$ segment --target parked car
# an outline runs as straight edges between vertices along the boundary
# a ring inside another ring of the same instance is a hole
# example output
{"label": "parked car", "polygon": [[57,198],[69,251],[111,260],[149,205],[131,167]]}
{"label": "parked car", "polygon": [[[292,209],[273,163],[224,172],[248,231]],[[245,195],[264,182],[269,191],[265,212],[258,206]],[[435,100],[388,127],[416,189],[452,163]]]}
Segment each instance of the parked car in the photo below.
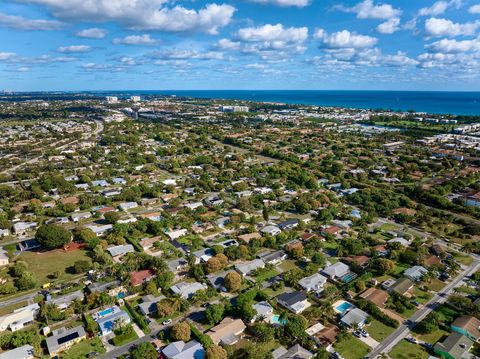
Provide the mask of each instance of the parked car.
{"label": "parked car", "polygon": [[172,319],[168,319],[162,322],[163,325],[168,325],[172,323]]}
{"label": "parked car", "polygon": [[411,336],[409,337],[407,337],[406,340],[411,343],[416,344],[419,342],[413,337]]}

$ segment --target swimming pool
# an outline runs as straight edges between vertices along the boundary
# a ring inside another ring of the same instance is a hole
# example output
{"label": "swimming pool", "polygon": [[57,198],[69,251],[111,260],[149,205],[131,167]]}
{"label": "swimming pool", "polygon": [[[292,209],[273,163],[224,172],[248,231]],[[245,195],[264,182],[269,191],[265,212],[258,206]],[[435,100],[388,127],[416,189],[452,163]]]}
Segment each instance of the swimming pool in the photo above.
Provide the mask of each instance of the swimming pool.
{"label": "swimming pool", "polygon": [[284,325],[286,324],[286,320],[285,319],[281,320],[279,315],[276,314],[271,317],[270,322],[273,324],[280,325]]}
{"label": "swimming pool", "polygon": [[353,307],[353,304],[350,303],[346,301],[341,301],[343,302],[337,303],[334,307],[335,311],[336,311],[341,314],[345,313],[347,310]]}
{"label": "swimming pool", "polygon": [[113,308],[110,308],[106,309],[102,311],[97,313],[98,318],[99,317],[103,317],[112,313],[114,310]]}

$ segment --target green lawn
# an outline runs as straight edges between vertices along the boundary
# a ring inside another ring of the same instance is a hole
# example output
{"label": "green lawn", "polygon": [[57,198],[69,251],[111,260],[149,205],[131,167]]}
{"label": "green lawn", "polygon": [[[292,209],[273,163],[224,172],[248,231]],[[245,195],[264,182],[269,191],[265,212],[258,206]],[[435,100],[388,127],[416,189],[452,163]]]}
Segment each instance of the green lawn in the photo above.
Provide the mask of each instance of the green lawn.
{"label": "green lawn", "polygon": [[415,298],[419,303],[423,304],[427,302],[432,298],[432,294],[429,293],[415,286],[413,292],[416,298]]}
{"label": "green lawn", "polygon": [[88,354],[94,352],[101,354],[105,353],[105,349],[101,341],[97,336],[95,338],[84,340],[81,342],[72,346],[69,350],[64,353],[60,355],[61,359],[84,359],[88,358]]}
{"label": "green lawn", "polygon": [[419,340],[424,341],[431,344],[435,344],[438,341],[444,337],[448,336],[449,334],[447,331],[440,329],[437,330],[431,333],[425,334],[420,334],[415,337]]}
{"label": "green lawn", "polygon": [[386,325],[375,319],[372,319],[370,323],[366,328],[366,330],[370,335],[373,338],[379,342],[383,340],[396,330],[395,329],[391,327]]}
{"label": "green lawn", "polygon": [[292,269],[297,268],[295,260],[284,260],[283,262],[279,264],[279,267],[285,272]]}
{"label": "green lawn", "polygon": [[0,316],[2,316],[10,313],[17,309],[25,306],[29,304],[28,303],[27,301],[24,301],[17,303],[1,307],[0,308]]}
{"label": "green lawn", "polygon": [[350,334],[348,334],[345,339],[340,341],[335,344],[335,350],[341,354],[341,355],[347,359],[361,359],[369,353],[370,349],[368,346]]}
{"label": "green lawn", "polygon": [[439,308],[435,311],[439,314],[439,318],[441,322],[444,322],[448,324],[452,322],[455,318],[459,316],[461,314],[454,310],[444,305]]}
{"label": "green lawn", "polygon": [[[77,260],[90,260],[85,251],[83,250],[77,250],[69,252],[64,252],[60,250],[51,251],[42,253],[28,252],[29,251],[23,252],[18,256],[18,260],[28,262],[29,270],[33,271],[36,276],[39,286],[49,282],[67,280],[79,275],[68,272],[68,270]],[[47,277],[57,270],[59,273],[59,277],[54,280]]]}
{"label": "green lawn", "polygon": [[431,283],[426,283],[427,286],[429,290],[436,292],[440,291],[445,285],[445,283],[440,280],[436,278],[434,278],[429,282]]}
{"label": "green lawn", "polygon": [[394,276],[398,276],[403,272],[410,267],[409,265],[401,263],[396,263],[395,268],[394,266],[393,274]]}
{"label": "green lawn", "polygon": [[261,270],[261,273],[258,275],[254,277],[256,283],[261,283],[271,278],[276,276],[279,273],[275,270],[273,269],[271,270]]}
{"label": "green lawn", "polygon": [[403,340],[398,344],[390,351],[389,356],[394,359],[426,359],[430,356],[425,349],[419,345],[410,343],[405,340]]}
{"label": "green lawn", "polygon": [[473,258],[471,256],[461,255],[462,254],[455,253],[454,258],[456,261],[464,265],[468,266],[473,262]]}
{"label": "green lawn", "polygon": [[118,330],[118,334],[112,339],[112,343],[116,346],[121,346],[134,340],[138,338],[138,337],[132,326],[128,326],[120,330]]}

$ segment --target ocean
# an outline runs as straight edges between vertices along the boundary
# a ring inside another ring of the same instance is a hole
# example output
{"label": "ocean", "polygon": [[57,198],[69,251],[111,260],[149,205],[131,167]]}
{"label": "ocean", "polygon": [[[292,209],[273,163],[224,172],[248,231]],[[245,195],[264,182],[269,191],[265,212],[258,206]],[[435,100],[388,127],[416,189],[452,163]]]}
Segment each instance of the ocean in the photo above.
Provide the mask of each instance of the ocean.
{"label": "ocean", "polygon": [[234,99],[265,102],[280,102],[290,104],[297,104],[353,108],[362,109],[386,109],[396,111],[406,111],[411,110],[436,114],[473,115],[480,115],[480,92],[442,92],[410,91],[347,91],[305,90],[185,90],[171,91],[167,90],[149,91],[97,91],[88,93],[99,95],[117,95],[121,97],[132,95],[173,95],[187,97],[214,99]]}

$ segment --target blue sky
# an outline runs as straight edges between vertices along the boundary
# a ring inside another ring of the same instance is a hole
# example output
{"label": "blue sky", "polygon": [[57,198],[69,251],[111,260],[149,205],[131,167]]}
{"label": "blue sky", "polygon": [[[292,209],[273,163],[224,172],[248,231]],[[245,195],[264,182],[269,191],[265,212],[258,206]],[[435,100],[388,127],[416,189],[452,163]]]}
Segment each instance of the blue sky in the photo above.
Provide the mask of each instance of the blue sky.
{"label": "blue sky", "polygon": [[447,90],[480,91],[480,0],[403,1],[393,0],[245,0],[241,1],[217,0],[1,0],[0,8],[0,89],[15,90],[79,90],[152,89],[328,89]]}

